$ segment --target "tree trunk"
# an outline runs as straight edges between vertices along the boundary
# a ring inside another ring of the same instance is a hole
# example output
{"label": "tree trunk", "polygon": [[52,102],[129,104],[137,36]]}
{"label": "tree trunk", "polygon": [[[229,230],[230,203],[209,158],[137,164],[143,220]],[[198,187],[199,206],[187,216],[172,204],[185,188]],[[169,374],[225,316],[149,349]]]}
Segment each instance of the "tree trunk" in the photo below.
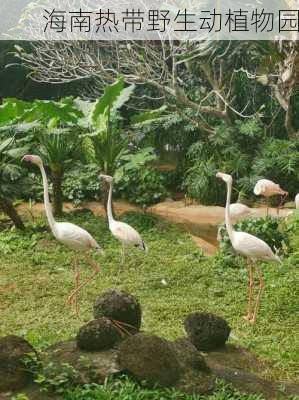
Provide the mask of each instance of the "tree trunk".
{"label": "tree trunk", "polygon": [[291,101],[289,101],[288,109],[286,110],[285,119],[285,126],[287,133],[289,139],[291,140],[295,137],[296,131],[294,128],[293,123],[293,117]]}
{"label": "tree trunk", "polygon": [[63,200],[62,187],[63,173],[59,167],[54,167],[51,172],[52,172],[53,195],[53,212],[55,216],[61,216],[63,211]]}
{"label": "tree trunk", "polygon": [[11,201],[5,198],[1,197],[0,198],[0,207],[5,214],[11,219],[17,229],[19,229],[24,230],[25,228],[21,218],[18,214]]}

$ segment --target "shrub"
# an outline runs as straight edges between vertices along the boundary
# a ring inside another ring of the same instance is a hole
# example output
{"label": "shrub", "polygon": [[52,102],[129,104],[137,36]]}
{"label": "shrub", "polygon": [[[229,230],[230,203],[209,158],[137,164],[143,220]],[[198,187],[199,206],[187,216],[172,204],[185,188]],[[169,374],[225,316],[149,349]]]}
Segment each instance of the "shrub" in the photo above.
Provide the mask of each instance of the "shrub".
{"label": "shrub", "polygon": [[101,184],[99,178],[99,170],[98,166],[94,164],[90,164],[84,165],[81,164],[76,166],[70,171],[66,173],[63,185],[63,192],[66,200],[72,201],[76,205],[80,204],[83,200],[97,200],[99,199]]}
{"label": "shrub", "polygon": [[157,159],[152,147],[147,147],[137,152],[124,155],[120,160],[120,164],[115,174],[115,182],[116,194],[125,199],[144,207],[160,201],[167,197],[168,193],[165,187],[166,185],[166,176],[155,168],[152,163]]}
{"label": "shrub", "polygon": [[252,171],[254,176],[269,178],[277,183],[281,183],[282,187],[293,195],[297,193],[298,184],[299,156],[299,140],[295,139],[291,141],[271,138],[264,142],[253,163]]}

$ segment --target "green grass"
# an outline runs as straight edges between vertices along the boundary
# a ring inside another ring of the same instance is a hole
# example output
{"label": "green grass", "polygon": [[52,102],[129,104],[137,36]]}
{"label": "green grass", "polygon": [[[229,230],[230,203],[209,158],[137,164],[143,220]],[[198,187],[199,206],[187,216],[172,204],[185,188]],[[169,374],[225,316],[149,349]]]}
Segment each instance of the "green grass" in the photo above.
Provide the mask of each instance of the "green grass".
{"label": "green grass", "polygon": [[261,400],[262,398],[257,395],[244,395],[234,389],[229,385],[224,385],[223,383],[219,382],[217,386],[217,390],[212,394],[208,396],[189,395],[183,394],[173,390],[153,389],[145,388],[125,378],[116,381],[108,380],[103,386],[95,385],[88,385],[83,388],[76,388],[75,390],[71,390],[65,394],[65,400],[133,400],[205,400]]}
{"label": "green grass", "polygon": [[[149,253],[145,254],[137,249],[131,249],[123,267],[120,262],[120,244],[111,237],[104,219],[84,215],[78,216],[67,215],[65,219],[78,224],[90,231],[105,249],[105,256],[93,255],[101,267],[101,272],[94,281],[83,290],[80,297],[81,314],[78,319],[72,316],[72,310],[63,304],[73,287],[73,253],[55,241],[44,220],[38,220],[24,233],[6,230],[0,233],[0,252],[1,256],[0,279],[0,312],[1,316],[0,335],[15,334],[24,336],[35,346],[40,348],[75,335],[81,325],[92,318],[92,308],[95,297],[105,289],[117,287],[130,291],[139,298],[143,307],[143,329],[169,339],[174,339],[184,335],[183,320],[188,313],[197,310],[210,311],[226,318],[232,328],[232,340],[245,346],[261,357],[271,362],[271,366],[263,371],[265,378],[292,379],[296,376],[298,337],[298,277],[296,265],[287,259],[282,265],[267,265],[264,269],[266,287],[258,320],[256,326],[250,326],[241,318],[245,311],[247,299],[247,271],[243,268],[226,268],[212,258],[205,258],[189,236],[173,225],[143,215],[129,214],[124,218],[141,232],[150,249]],[[93,272],[82,256],[81,269],[83,279]],[[167,287],[162,284],[162,279],[167,280]]]}

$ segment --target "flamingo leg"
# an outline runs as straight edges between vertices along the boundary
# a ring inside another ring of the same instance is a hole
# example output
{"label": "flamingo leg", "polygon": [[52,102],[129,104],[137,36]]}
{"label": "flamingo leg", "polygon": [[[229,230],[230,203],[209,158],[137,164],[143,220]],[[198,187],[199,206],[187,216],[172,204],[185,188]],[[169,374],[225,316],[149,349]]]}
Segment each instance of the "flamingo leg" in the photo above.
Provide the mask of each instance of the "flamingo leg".
{"label": "flamingo leg", "polygon": [[262,272],[259,266],[256,266],[257,274],[258,272],[259,282],[259,289],[256,301],[254,312],[252,317],[250,321],[250,323],[254,324],[256,321],[256,317],[259,309],[261,298],[262,293],[265,286],[264,280],[263,277]]}
{"label": "flamingo leg", "polygon": [[125,245],[126,244],[122,243],[122,265],[124,265],[125,261]]}
{"label": "flamingo leg", "polygon": [[[80,272],[79,267],[78,260],[76,257],[76,261],[75,269],[76,267],[75,274],[75,285],[76,291],[80,285]],[[74,299],[75,305],[75,315],[79,315],[79,309],[78,298],[78,294],[75,295],[75,301]]]}
{"label": "flamingo leg", "polygon": [[87,259],[91,266],[92,265],[94,267],[95,271],[91,274],[89,278],[88,278],[82,283],[72,292],[71,293],[68,298],[66,304],[70,304],[74,301],[73,300],[78,294],[82,289],[84,287],[100,272],[100,269],[98,265],[93,261],[91,257],[87,256],[86,257]]}
{"label": "flamingo leg", "polygon": [[[77,253],[74,258],[74,275],[75,289],[77,289],[79,285],[80,279],[80,274],[78,258]],[[78,301],[77,295],[76,295],[70,304],[75,304],[75,315],[77,315],[79,314]]]}
{"label": "flamingo leg", "polygon": [[252,318],[252,307],[253,289],[253,268],[249,261],[248,263],[248,299],[247,316],[246,314],[243,318],[248,321],[250,321]]}
{"label": "flamingo leg", "polygon": [[288,195],[288,192],[286,192],[282,194],[281,197],[281,201],[277,209],[277,215],[279,215],[279,211],[284,203]]}

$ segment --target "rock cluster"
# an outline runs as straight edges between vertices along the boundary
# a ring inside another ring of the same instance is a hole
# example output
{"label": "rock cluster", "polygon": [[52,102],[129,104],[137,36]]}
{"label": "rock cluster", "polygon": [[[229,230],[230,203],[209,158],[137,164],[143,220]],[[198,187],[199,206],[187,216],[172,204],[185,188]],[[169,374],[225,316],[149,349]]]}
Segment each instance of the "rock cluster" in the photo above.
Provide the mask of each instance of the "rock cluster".
{"label": "rock cluster", "polygon": [[[231,383],[242,391],[264,394],[265,398],[274,399],[280,395],[278,383],[266,381],[256,375],[262,368],[253,355],[244,349],[231,345],[225,345],[230,333],[230,327],[224,319],[209,313],[195,312],[186,317],[184,324],[187,336],[172,342],[151,334],[140,332],[142,313],[140,304],[136,298],[127,292],[111,289],[99,296],[94,303],[94,319],[80,328],[76,339],[55,344],[48,348],[45,354],[41,356],[41,360],[46,366],[50,363],[58,368],[62,365],[69,364],[77,371],[75,384],[104,383],[107,377],[117,374],[124,373],[149,386],[157,386],[176,389],[185,393],[201,395],[213,391],[217,377]],[[24,339],[13,336],[0,338],[0,392],[9,390],[20,389],[33,379],[23,363],[24,354],[35,351]],[[291,394],[295,389],[285,385]]]}
{"label": "rock cluster", "polygon": [[127,292],[116,289],[110,289],[96,298],[93,310],[95,319],[89,322],[80,328],[76,338],[78,347],[82,350],[91,351],[98,351],[114,347],[120,340],[129,335],[137,333],[141,327],[142,313],[141,306],[136,298]]}

